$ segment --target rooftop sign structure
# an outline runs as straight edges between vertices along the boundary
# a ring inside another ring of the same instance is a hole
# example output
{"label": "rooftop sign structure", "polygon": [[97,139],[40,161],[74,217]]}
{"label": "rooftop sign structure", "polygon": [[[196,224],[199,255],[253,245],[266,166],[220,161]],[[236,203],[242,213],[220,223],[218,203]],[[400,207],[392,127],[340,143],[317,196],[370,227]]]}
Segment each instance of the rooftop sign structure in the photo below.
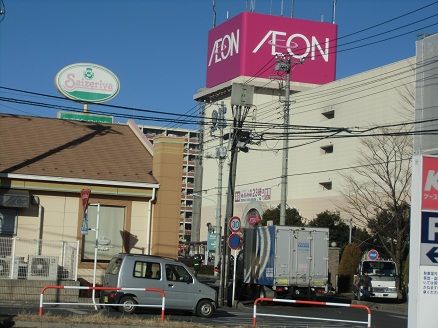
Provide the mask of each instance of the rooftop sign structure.
{"label": "rooftop sign structure", "polygon": [[120,87],[119,81],[116,75],[108,69],[99,65],[88,63],[77,63],[65,67],[58,72],[55,79],[55,83],[58,90],[65,96],[71,99],[88,103],[98,103],[105,102],[115,97],[119,91]]}
{"label": "rooftop sign structure", "polygon": [[292,81],[297,82],[319,84],[323,84],[334,81],[336,76],[336,49],[337,25],[330,23],[326,23],[245,12],[210,30],[208,36],[207,85],[210,88],[239,76],[268,78],[273,75],[274,57],[281,54],[288,55],[298,60],[304,60],[304,65],[297,66],[294,70]]}

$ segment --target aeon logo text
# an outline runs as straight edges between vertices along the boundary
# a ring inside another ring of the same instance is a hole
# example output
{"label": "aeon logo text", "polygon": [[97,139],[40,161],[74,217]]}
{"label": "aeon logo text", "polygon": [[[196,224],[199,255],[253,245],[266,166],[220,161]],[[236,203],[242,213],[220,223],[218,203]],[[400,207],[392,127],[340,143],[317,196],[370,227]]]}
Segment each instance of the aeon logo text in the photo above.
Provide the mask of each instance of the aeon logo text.
{"label": "aeon logo text", "polygon": [[220,38],[215,41],[211,52],[208,66],[211,66],[212,62],[217,63],[239,53],[239,34],[240,30],[238,28],[237,31],[226,35]]}
{"label": "aeon logo text", "polygon": [[437,172],[433,170],[429,170],[428,173],[425,184],[424,189],[426,191],[431,191],[431,188],[438,190],[438,172]]}
{"label": "aeon logo text", "polygon": [[[324,49],[314,35],[309,38],[302,34],[298,33],[291,34],[288,38],[286,32],[276,31],[270,30],[262,39],[253,50],[253,53],[257,53],[261,49],[263,45],[268,44],[271,48],[271,54],[274,56],[284,53],[284,51],[278,53],[277,48],[285,48],[291,56],[298,59],[309,58],[310,53],[310,60],[315,60],[316,55],[315,52],[319,50],[319,54],[326,63],[329,59],[329,38],[325,38],[324,45]],[[306,47],[299,47],[300,52],[304,50],[303,54],[295,54],[292,50],[297,49],[297,45],[303,42],[296,42],[300,40],[305,43]]]}

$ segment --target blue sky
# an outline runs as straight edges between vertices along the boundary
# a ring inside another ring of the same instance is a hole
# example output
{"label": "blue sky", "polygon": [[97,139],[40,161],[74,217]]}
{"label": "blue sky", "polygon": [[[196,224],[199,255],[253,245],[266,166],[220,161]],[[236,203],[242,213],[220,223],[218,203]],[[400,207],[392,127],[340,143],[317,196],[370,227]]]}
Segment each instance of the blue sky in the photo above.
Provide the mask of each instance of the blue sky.
{"label": "blue sky", "polygon": [[[198,88],[205,86],[207,51],[207,34],[213,23],[212,0],[3,0],[7,13],[0,23],[0,86],[46,94],[60,96],[54,85],[54,76],[62,67],[79,62],[92,62],[109,68],[118,76],[121,83],[120,93],[108,104],[154,110],[161,112],[184,113],[197,104],[191,99]],[[394,29],[393,32],[352,44],[339,49],[349,48],[387,38],[414,30],[419,30],[397,38],[351,50],[339,51],[337,59],[337,78],[345,77],[415,55],[415,40],[419,33],[437,33],[438,25],[425,27],[432,24],[438,24],[438,17],[426,18],[438,13],[438,3],[428,8],[381,26],[338,40],[339,44],[359,40]],[[429,0],[337,0],[336,17],[339,37],[376,25],[434,2]],[[294,14],[295,18],[332,21],[332,0],[295,0]],[[55,117],[57,110],[0,101],[0,112]],[[223,22],[228,14],[230,18],[247,9],[248,0],[216,0],[217,24]],[[16,93],[0,88],[0,97],[25,99],[81,108],[81,104]],[[255,12],[280,15],[281,0],[255,0]],[[292,0],[284,0],[284,16],[290,16]],[[130,110],[116,109],[122,113],[134,114]],[[421,22],[406,27],[401,26],[420,20]],[[137,121],[141,123],[159,125],[155,122]],[[115,119],[122,123],[126,119]]]}

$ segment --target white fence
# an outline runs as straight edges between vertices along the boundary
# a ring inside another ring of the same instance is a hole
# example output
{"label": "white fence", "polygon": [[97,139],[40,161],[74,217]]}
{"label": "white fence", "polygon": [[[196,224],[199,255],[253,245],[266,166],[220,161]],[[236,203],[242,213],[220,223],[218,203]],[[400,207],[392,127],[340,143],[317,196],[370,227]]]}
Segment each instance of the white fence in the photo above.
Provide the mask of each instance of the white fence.
{"label": "white fence", "polygon": [[77,274],[79,251],[79,241],[70,242],[62,241],[49,241],[24,239],[16,237],[11,238],[7,237],[0,237],[0,279],[17,279],[40,280],[77,280]]}

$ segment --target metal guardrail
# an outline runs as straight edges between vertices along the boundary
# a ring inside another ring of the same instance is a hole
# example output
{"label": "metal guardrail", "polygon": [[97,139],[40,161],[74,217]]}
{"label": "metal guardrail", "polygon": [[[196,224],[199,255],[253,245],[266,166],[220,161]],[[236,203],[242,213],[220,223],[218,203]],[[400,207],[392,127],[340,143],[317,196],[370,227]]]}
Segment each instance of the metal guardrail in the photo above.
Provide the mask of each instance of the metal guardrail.
{"label": "metal guardrail", "polygon": [[367,328],[371,328],[371,311],[369,307],[365,305],[354,304],[338,303],[326,302],[314,301],[294,300],[290,300],[270,298],[258,298],[254,301],[253,314],[253,327],[257,326],[256,318],[257,316],[257,304],[264,301],[295,304],[316,305],[320,306],[341,307],[347,307],[366,310],[368,314],[367,321],[362,321],[344,320],[338,319],[318,318],[297,316],[281,315],[273,314],[259,313],[258,316],[276,317],[280,317],[300,319],[316,320],[323,321],[329,321],[349,323],[363,324],[367,324]]}
{"label": "metal guardrail", "polygon": [[136,307],[142,307],[161,308],[161,321],[164,322],[165,310],[165,294],[164,290],[156,288],[129,288],[111,287],[75,286],[51,285],[41,288],[40,298],[40,302],[38,314],[41,317],[43,314],[43,305],[63,305],[98,306],[115,306],[115,304],[99,303],[77,303],[69,302],[71,303],[55,302],[45,302],[43,301],[45,291],[49,289],[68,289],[91,290],[99,290],[122,291],[134,291],[155,292],[160,294],[162,299],[161,305],[147,305],[133,304],[129,306]]}

